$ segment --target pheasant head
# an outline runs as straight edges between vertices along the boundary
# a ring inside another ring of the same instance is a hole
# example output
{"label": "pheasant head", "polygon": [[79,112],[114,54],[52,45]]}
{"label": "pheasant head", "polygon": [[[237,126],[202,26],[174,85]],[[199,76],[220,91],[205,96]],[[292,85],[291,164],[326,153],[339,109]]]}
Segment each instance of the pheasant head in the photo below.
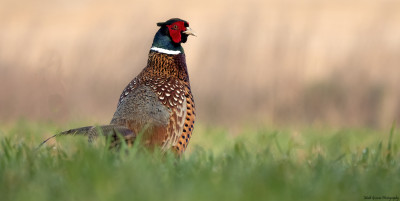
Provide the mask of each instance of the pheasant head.
{"label": "pheasant head", "polygon": [[153,42],[151,50],[163,53],[170,54],[179,54],[184,52],[181,43],[185,43],[189,35],[196,36],[190,27],[188,22],[184,20],[177,18],[173,18],[165,22],[156,23],[160,28],[156,34]]}

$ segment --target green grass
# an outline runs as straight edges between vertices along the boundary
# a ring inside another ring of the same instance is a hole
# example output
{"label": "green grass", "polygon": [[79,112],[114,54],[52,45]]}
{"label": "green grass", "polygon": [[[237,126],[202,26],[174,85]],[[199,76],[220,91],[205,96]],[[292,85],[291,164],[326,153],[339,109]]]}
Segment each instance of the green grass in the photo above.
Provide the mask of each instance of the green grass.
{"label": "green grass", "polygon": [[82,137],[64,137],[58,138],[57,148],[43,147],[35,152],[36,147],[45,136],[61,129],[53,124],[22,121],[11,125],[0,127],[0,199],[17,201],[36,200],[97,200],[268,200],[366,200],[364,196],[384,197],[400,196],[399,133],[396,129],[385,131],[376,131],[365,129],[344,129],[340,130],[311,128],[297,131],[290,129],[251,128],[233,137],[226,129],[197,126],[187,154],[179,160],[170,155],[163,157],[156,153],[150,153],[138,147],[127,148],[118,153],[106,150],[104,139],[90,146]]}

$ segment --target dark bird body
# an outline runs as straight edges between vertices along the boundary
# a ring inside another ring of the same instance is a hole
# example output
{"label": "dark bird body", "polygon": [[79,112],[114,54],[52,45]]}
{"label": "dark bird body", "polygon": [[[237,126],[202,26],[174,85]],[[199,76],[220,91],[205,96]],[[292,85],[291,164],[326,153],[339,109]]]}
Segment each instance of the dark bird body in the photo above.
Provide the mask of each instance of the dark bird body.
{"label": "dark bird body", "polygon": [[188,35],[194,35],[191,31],[187,22],[180,19],[175,18],[163,23],[156,24],[161,27],[155,35],[152,47],[149,53],[147,65],[124,89],[119,99],[117,108],[109,125],[83,127],[66,131],[56,135],[65,135],[76,134],[89,136],[89,142],[101,134],[111,137],[111,145],[116,147],[119,143],[118,133],[125,139],[128,144],[132,144],[135,141],[137,134],[142,133],[142,138],[140,143],[148,147],[159,147],[164,151],[172,149],[177,155],[181,155],[185,151],[192,134],[195,118],[195,107],[190,85],[184,52],[181,43],[186,42]]}

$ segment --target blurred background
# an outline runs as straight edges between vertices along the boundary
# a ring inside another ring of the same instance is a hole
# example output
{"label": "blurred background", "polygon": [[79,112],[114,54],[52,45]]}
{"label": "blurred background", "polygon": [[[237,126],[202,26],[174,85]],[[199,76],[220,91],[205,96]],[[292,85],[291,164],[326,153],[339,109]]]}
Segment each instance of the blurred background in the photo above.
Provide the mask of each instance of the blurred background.
{"label": "blurred background", "polygon": [[390,126],[394,120],[400,121],[400,1],[394,0],[325,0],[219,0],[156,1],[100,0],[0,0],[0,122],[12,122],[21,118],[40,121],[64,122],[82,120],[100,124],[109,122],[115,110],[119,96],[125,86],[146,65],[148,52],[157,28],[156,23],[175,17],[187,20],[199,37],[190,39],[184,45],[198,115],[197,122],[212,125],[239,126],[246,124],[354,126],[377,128]]}

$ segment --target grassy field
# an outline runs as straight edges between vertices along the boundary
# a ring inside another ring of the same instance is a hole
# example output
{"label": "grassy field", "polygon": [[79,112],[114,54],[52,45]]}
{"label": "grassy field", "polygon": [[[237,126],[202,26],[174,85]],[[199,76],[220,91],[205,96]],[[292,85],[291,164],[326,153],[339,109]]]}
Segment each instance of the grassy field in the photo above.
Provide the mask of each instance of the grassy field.
{"label": "grassy field", "polygon": [[225,129],[198,126],[187,153],[179,160],[169,155],[163,157],[155,153],[149,153],[137,146],[118,153],[105,149],[105,139],[90,146],[83,137],[58,137],[57,148],[48,146],[34,151],[44,136],[61,130],[58,124],[21,121],[14,124],[0,126],[0,193],[2,201],[33,200],[147,200],[367,200],[380,197],[383,201],[400,195],[399,131],[394,128],[381,131],[362,129],[332,129],[312,128],[304,129],[248,128],[234,136]]}
{"label": "grassy field", "polygon": [[[400,122],[400,95],[399,91],[400,69],[400,0],[380,0],[331,1],[323,0],[227,0],[147,1],[100,1],[0,0],[0,201],[59,200],[247,200],[318,200],[400,200],[400,131],[389,126],[393,120]],[[128,82],[146,65],[148,51],[157,28],[156,23],[174,17],[180,17],[188,21],[199,37],[191,38],[184,45],[193,93],[195,97],[198,119],[203,125],[197,125],[188,150],[181,159],[149,152],[137,146],[118,153],[108,150],[104,139],[90,145],[83,137],[63,137],[45,147],[35,150],[42,140],[62,130],[91,124],[95,122],[108,122],[116,108],[119,95]],[[257,127],[240,127],[245,123],[265,125]],[[309,128],[295,128],[296,125],[317,125]],[[30,119],[17,121],[21,117]]]}

